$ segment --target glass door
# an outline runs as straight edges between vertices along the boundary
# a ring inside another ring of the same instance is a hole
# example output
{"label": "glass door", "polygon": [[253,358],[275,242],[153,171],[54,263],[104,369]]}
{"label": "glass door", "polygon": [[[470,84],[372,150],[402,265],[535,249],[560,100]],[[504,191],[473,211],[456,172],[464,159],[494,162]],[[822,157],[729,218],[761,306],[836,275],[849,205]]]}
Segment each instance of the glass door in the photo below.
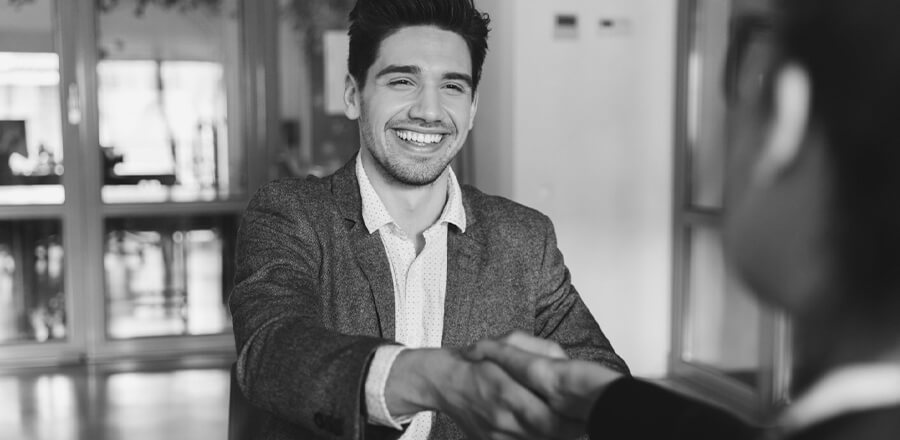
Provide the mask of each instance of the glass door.
{"label": "glass door", "polygon": [[79,201],[77,180],[79,147],[77,125],[82,120],[77,108],[70,112],[69,104],[77,99],[74,75],[74,66],[69,43],[64,37],[73,27],[71,3],[52,0],[0,1],[0,349],[4,361],[15,362],[25,359],[43,359],[53,361],[77,358],[84,347],[83,319],[73,301],[79,276],[67,263],[73,250],[83,245],[76,205]]}
{"label": "glass door", "polygon": [[0,0],[0,364],[33,365],[108,358],[171,357],[197,353],[233,354],[234,347],[226,298],[231,289],[233,249],[238,221],[252,191],[267,179],[267,104],[273,92],[270,64],[275,31],[266,29],[264,18],[275,11],[269,3],[250,0],[183,0],[163,2],[136,0]]}
{"label": "glass door", "polygon": [[130,354],[234,350],[226,298],[231,288],[233,246],[239,217],[246,203],[249,187],[248,142],[242,135],[242,123],[250,114],[242,103],[242,14],[239,0],[152,2],[137,0],[95,1],[91,13],[95,31],[90,46],[93,84],[91,97],[97,131],[91,134],[94,158],[86,173],[95,188],[89,191],[99,208],[91,224],[97,234],[96,240],[101,297],[95,298],[95,309],[104,311],[92,331],[100,337],[94,350],[97,357]]}

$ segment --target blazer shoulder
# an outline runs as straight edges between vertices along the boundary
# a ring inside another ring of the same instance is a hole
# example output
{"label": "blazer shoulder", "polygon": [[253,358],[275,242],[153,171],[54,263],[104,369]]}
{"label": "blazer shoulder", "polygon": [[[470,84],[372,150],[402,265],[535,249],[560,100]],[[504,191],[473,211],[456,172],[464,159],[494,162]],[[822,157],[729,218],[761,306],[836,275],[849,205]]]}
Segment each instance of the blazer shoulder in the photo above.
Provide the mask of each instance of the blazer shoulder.
{"label": "blazer shoulder", "polygon": [[548,216],[535,209],[501,196],[487,194],[469,185],[462,186],[464,205],[466,205],[467,213],[473,215],[478,223],[483,223],[493,226],[502,227],[506,229],[532,231],[552,228],[552,222]]}
{"label": "blazer shoulder", "polygon": [[281,197],[291,195],[302,197],[314,197],[321,192],[329,192],[330,184],[330,179],[312,176],[302,177],[281,178],[269,181],[262,185],[256,192],[253,198],[268,197]]}
{"label": "blazer shoulder", "polygon": [[332,198],[331,183],[329,178],[320,178],[312,176],[301,178],[285,178],[273,180],[266,183],[256,191],[250,201],[249,208],[270,205],[305,208],[326,202]]}

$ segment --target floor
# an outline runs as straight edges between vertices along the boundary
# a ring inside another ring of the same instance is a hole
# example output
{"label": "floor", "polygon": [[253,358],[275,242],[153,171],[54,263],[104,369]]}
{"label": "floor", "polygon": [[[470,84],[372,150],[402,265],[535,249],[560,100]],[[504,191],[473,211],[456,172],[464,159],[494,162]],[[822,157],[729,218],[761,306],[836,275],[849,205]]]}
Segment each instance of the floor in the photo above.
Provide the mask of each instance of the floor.
{"label": "floor", "polygon": [[186,365],[173,363],[86,365],[67,366],[51,369],[21,370],[0,372],[0,439],[9,440],[170,440],[225,439],[227,434],[227,414],[229,386],[229,363],[221,360]]}

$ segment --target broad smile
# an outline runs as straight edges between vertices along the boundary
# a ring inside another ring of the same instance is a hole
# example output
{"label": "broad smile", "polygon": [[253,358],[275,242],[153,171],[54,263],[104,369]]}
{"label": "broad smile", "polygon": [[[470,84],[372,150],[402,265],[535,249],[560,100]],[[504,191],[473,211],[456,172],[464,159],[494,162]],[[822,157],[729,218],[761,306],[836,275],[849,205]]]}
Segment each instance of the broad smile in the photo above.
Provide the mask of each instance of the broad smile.
{"label": "broad smile", "polygon": [[440,144],[446,135],[441,133],[424,133],[402,129],[393,129],[394,132],[398,138],[408,143],[421,147]]}

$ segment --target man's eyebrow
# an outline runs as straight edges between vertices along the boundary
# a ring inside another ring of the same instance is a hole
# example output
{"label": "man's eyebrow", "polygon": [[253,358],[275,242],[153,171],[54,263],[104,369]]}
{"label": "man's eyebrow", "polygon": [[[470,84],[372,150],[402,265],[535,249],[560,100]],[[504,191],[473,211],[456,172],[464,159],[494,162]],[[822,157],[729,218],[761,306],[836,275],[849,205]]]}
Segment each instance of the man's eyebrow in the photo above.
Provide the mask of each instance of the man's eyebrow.
{"label": "man's eyebrow", "polygon": [[376,77],[380,77],[385,75],[397,73],[414,74],[418,74],[422,71],[419,67],[412,65],[389,65],[377,72]]}
{"label": "man's eyebrow", "polygon": [[473,80],[471,76],[467,74],[454,72],[450,72],[444,75],[444,80],[455,80],[465,82],[468,87],[473,88]]}

